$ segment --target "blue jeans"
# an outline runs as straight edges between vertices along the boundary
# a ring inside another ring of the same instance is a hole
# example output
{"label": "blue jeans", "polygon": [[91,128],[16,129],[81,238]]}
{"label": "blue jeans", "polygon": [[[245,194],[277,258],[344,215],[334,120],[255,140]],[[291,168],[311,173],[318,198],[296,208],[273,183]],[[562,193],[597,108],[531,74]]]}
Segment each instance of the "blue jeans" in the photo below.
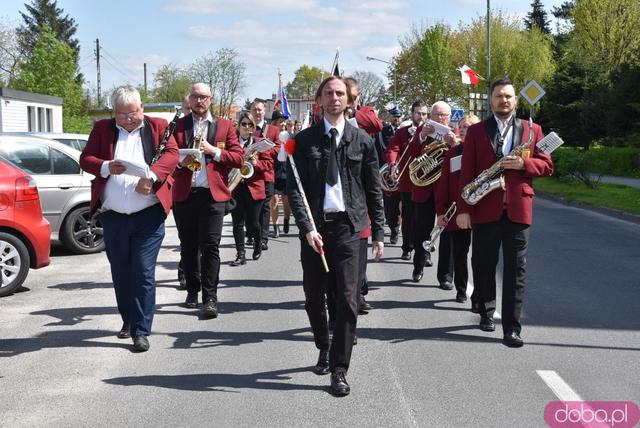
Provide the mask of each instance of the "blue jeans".
{"label": "blue jeans", "polygon": [[112,276],[118,309],[124,322],[130,324],[130,332],[132,337],[150,334],[155,308],[155,267],[160,248],[165,234],[164,223],[166,216],[161,204],[157,204],[151,207],[130,215],[122,214],[112,211],[107,211],[101,214],[107,256],[110,263]]}

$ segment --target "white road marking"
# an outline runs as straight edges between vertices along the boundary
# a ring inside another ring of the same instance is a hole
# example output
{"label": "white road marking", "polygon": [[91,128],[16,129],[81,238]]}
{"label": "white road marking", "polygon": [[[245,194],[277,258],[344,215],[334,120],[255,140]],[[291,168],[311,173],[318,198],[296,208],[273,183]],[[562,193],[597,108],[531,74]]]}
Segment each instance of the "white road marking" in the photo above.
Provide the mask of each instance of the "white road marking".
{"label": "white road marking", "polygon": [[536,370],[537,373],[547,385],[561,401],[583,401],[581,397],[554,371],[550,370]]}

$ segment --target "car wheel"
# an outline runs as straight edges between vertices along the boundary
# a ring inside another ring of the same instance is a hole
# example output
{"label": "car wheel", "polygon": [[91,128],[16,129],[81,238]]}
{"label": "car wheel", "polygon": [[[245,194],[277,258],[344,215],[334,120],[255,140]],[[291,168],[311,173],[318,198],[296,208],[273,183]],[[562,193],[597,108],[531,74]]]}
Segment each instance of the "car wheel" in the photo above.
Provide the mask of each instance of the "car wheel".
{"label": "car wheel", "polygon": [[20,239],[13,235],[5,232],[0,232],[0,297],[8,295],[12,293],[22,285],[26,278],[30,267],[30,257],[26,246]]}
{"label": "car wheel", "polygon": [[64,223],[62,235],[62,243],[68,250],[76,254],[86,254],[100,252],[105,248],[102,224],[101,221],[95,218],[91,219],[89,213],[89,206],[83,206],[75,209],[69,213]]}

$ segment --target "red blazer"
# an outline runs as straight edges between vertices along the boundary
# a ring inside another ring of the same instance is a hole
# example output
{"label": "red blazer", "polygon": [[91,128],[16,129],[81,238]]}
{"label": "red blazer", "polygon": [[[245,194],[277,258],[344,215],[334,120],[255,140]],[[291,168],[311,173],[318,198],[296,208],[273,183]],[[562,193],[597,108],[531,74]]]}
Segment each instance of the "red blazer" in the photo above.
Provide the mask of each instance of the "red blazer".
{"label": "red blazer", "polygon": [[[100,172],[103,162],[113,160],[114,148],[117,142],[119,133],[115,119],[103,119],[95,123],[86,146],[80,157],[80,165],[83,170],[95,176],[91,186],[90,216],[94,214],[101,203],[100,199],[109,177],[105,178],[101,177]],[[149,168],[157,175],[159,181],[155,183],[152,188],[162,205],[167,215],[170,211],[172,203],[172,197],[171,190],[173,183],[172,173],[178,162],[178,150],[174,138],[170,136],[158,161]],[[169,125],[165,119],[144,116],[145,125],[141,130],[141,137],[146,161],[149,165],[158,148],[160,141]]]}
{"label": "red blazer", "polygon": [[[265,199],[266,197],[265,189],[264,172],[273,165],[273,160],[271,156],[271,151],[267,151],[259,154],[256,163],[254,166],[254,174],[250,178],[245,180],[244,183],[247,186],[253,200],[256,201]],[[248,144],[254,143],[256,137],[252,136]],[[244,154],[246,147],[242,149]],[[239,188],[236,188],[235,192]]]}
{"label": "red blazer", "polygon": [[[275,174],[274,167],[280,147],[279,133],[280,133],[279,129],[275,126],[271,125],[267,125],[266,132],[255,131],[254,136],[258,138],[264,137],[275,143],[274,148],[269,151],[264,153],[265,157],[261,155],[261,159],[265,160],[264,168],[261,173],[265,182],[275,182]],[[266,155],[268,154],[269,162]]]}
{"label": "red blazer", "polygon": [[[414,185],[409,179],[411,186],[411,191],[412,195],[411,200],[416,203],[425,203],[436,191],[440,179],[437,180],[432,184],[422,187]],[[412,160],[421,155],[425,147],[434,141],[431,137],[427,137],[424,143],[420,143],[420,139],[419,136],[423,126],[423,124],[417,128],[413,139],[409,148],[408,156]],[[409,176],[409,167],[407,167],[407,176]]]}
{"label": "red blazer", "polygon": [[[441,169],[441,176],[438,182],[435,201],[436,213],[439,216],[445,214],[454,201],[460,207],[460,188],[459,183],[460,169],[451,173],[451,159],[462,154],[464,145],[460,144],[449,149],[445,155]],[[445,229],[449,230],[459,230],[456,224],[455,213]]]}
{"label": "red blazer", "polygon": [[[231,193],[228,188],[228,174],[231,169],[240,167],[243,163],[242,150],[238,142],[236,132],[231,121],[223,118],[214,119],[215,135],[213,135],[214,129],[213,124],[209,126],[209,132],[206,140],[211,144],[223,149],[221,155],[220,162],[208,159],[206,163],[208,182],[213,199],[217,202],[225,202],[231,199]],[[175,184],[173,190],[173,201],[180,202],[186,200],[191,190],[193,172],[187,168],[179,168],[174,171]],[[188,148],[188,144],[192,144],[193,136],[193,120],[191,114],[178,120],[173,134],[179,148]]]}
{"label": "red blazer", "polygon": [[[405,149],[410,143],[411,143],[407,125],[407,127],[399,128],[391,139],[383,155],[385,161],[389,164],[396,163]],[[404,172],[400,177],[398,189],[399,192],[412,192],[412,184],[409,178],[409,169],[408,164],[412,159],[408,151],[402,159],[402,164],[398,164],[398,171],[401,171],[404,167]]]}
{"label": "red blazer", "polygon": [[356,111],[355,116],[356,121],[359,127],[363,129],[372,137],[381,132],[383,128],[383,124],[379,119],[373,108],[369,106],[359,106]]}
{"label": "red blazer", "polygon": [[[544,137],[541,128],[538,124],[533,124],[533,146],[532,156],[524,160],[524,170],[509,170],[504,172],[506,184],[506,206],[508,218],[513,222],[530,225],[532,221],[532,203],[534,192],[532,185],[532,177],[549,176],[553,174],[553,163],[551,157],[538,151],[534,145]],[[482,122],[473,125],[469,128],[465,139],[460,178],[460,190],[475,178],[484,170],[492,166],[497,160],[489,135],[497,130],[496,119],[492,116]],[[503,213],[505,193],[501,188],[490,193],[474,206],[470,206],[461,200],[458,209],[458,213],[470,213],[473,224],[493,222],[499,220]],[[523,143],[529,140],[529,127],[527,122],[517,119],[514,128],[514,144],[519,141]]]}

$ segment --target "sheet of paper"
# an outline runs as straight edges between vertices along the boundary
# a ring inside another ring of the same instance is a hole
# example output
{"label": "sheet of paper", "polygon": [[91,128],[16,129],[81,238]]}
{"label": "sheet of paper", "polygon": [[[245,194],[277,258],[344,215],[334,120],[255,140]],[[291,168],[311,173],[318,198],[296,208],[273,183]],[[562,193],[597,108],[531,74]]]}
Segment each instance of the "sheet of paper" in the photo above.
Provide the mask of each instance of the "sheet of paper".
{"label": "sheet of paper", "polygon": [[122,159],[114,159],[122,163],[126,168],[124,174],[137,177],[146,178],[151,178],[149,172],[149,166],[144,163],[139,163]]}
{"label": "sheet of paper", "polygon": [[458,156],[452,157],[450,160],[450,172],[456,172],[460,170],[461,168],[461,164],[462,154]]}
{"label": "sheet of paper", "polygon": [[190,155],[196,158],[198,158],[201,152],[197,149],[179,149],[179,161],[181,161],[188,155]]}
{"label": "sheet of paper", "polygon": [[429,125],[433,126],[436,130],[432,133],[428,135],[435,139],[440,139],[445,136],[448,135],[451,130],[448,126],[439,123],[429,119],[428,118],[424,125]]}

